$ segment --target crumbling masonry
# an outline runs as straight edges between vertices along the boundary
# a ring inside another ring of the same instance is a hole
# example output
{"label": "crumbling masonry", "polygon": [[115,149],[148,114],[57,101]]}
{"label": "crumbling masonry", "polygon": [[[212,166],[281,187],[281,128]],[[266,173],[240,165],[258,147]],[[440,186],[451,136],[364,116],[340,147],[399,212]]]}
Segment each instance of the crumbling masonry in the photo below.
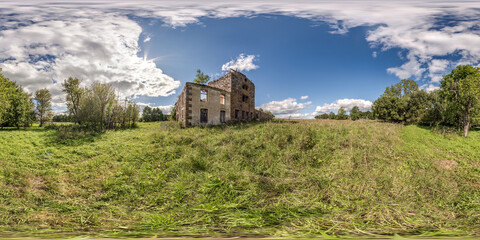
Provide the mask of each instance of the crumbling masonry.
{"label": "crumbling masonry", "polygon": [[211,125],[216,125],[226,123],[232,121],[246,121],[267,119],[271,119],[273,116],[255,109],[255,85],[242,73],[235,71],[231,71],[219,79],[208,83],[208,85],[187,82],[176,104],[176,119],[184,124],[184,126]]}

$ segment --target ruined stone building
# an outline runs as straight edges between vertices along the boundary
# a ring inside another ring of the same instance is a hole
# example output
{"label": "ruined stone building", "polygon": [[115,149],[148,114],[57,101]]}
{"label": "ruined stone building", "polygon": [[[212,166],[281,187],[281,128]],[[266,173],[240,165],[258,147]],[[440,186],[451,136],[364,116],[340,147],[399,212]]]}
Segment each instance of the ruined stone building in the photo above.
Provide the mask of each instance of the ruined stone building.
{"label": "ruined stone building", "polygon": [[177,121],[181,121],[185,126],[210,125],[216,125],[226,123],[232,121],[248,121],[260,119],[271,119],[270,115],[255,109],[255,85],[242,73],[236,71],[232,71],[217,80],[209,82],[208,85],[187,82],[176,104],[176,117]]}

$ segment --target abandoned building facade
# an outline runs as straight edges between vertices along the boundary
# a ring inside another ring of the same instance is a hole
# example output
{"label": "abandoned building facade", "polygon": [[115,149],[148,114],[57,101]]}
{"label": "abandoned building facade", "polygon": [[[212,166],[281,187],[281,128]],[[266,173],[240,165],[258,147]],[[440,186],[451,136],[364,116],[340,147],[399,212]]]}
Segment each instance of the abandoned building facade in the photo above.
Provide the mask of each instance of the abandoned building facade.
{"label": "abandoned building facade", "polygon": [[231,71],[217,80],[209,82],[208,85],[187,82],[176,104],[176,120],[182,122],[184,126],[211,125],[216,125],[226,123],[232,121],[246,121],[268,119],[272,119],[271,115],[255,109],[255,85],[242,73],[235,71]]}

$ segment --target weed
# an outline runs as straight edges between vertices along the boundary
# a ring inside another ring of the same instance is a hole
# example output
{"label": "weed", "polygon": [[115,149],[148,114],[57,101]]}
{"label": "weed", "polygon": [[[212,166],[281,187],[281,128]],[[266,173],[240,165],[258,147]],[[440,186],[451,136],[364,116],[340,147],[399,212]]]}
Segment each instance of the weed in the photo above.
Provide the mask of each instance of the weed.
{"label": "weed", "polygon": [[96,134],[80,127],[59,125],[23,130],[0,130],[0,230],[11,231],[68,231],[72,229],[96,232],[113,229],[134,232],[154,231],[167,235],[177,234],[200,235],[229,234],[234,235],[319,236],[360,235],[371,236],[399,234],[479,234],[480,214],[480,195],[478,185],[480,178],[480,131],[472,131],[467,139],[447,131],[412,125],[406,126],[372,121],[282,120],[259,123],[246,123],[212,127],[183,128],[175,122],[142,123],[135,129],[112,131]]}

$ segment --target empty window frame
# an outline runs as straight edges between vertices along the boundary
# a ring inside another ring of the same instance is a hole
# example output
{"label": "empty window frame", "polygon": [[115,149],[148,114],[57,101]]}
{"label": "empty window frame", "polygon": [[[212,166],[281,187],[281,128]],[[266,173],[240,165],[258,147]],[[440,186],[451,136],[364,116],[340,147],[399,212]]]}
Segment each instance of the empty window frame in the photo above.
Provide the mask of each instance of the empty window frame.
{"label": "empty window frame", "polygon": [[225,123],[225,111],[220,111],[220,121],[221,123]]}
{"label": "empty window frame", "polygon": [[246,85],[242,85],[242,87],[244,90],[248,90],[248,86]]}
{"label": "empty window frame", "polygon": [[239,110],[235,110],[235,119],[238,119],[239,117]]}
{"label": "empty window frame", "polygon": [[242,120],[246,119],[245,118],[245,111],[242,111]]}
{"label": "empty window frame", "polygon": [[200,93],[200,99],[201,101],[205,101],[206,103],[207,99],[207,90],[201,90]]}
{"label": "empty window frame", "polygon": [[203,123],[207,123],[208,121],[208,109],[200,109],[200,122]]}
{"label": "empty window frame", "polygon": [[222,94],[220,96],[220,104],[224,105],[225,103],[225,96],[226,95]]}
{"label": "empty window frame", "polygon": [[243,103],[244,102],[248,102],[248,96],[247,95],[243,95],[242,98]]}

